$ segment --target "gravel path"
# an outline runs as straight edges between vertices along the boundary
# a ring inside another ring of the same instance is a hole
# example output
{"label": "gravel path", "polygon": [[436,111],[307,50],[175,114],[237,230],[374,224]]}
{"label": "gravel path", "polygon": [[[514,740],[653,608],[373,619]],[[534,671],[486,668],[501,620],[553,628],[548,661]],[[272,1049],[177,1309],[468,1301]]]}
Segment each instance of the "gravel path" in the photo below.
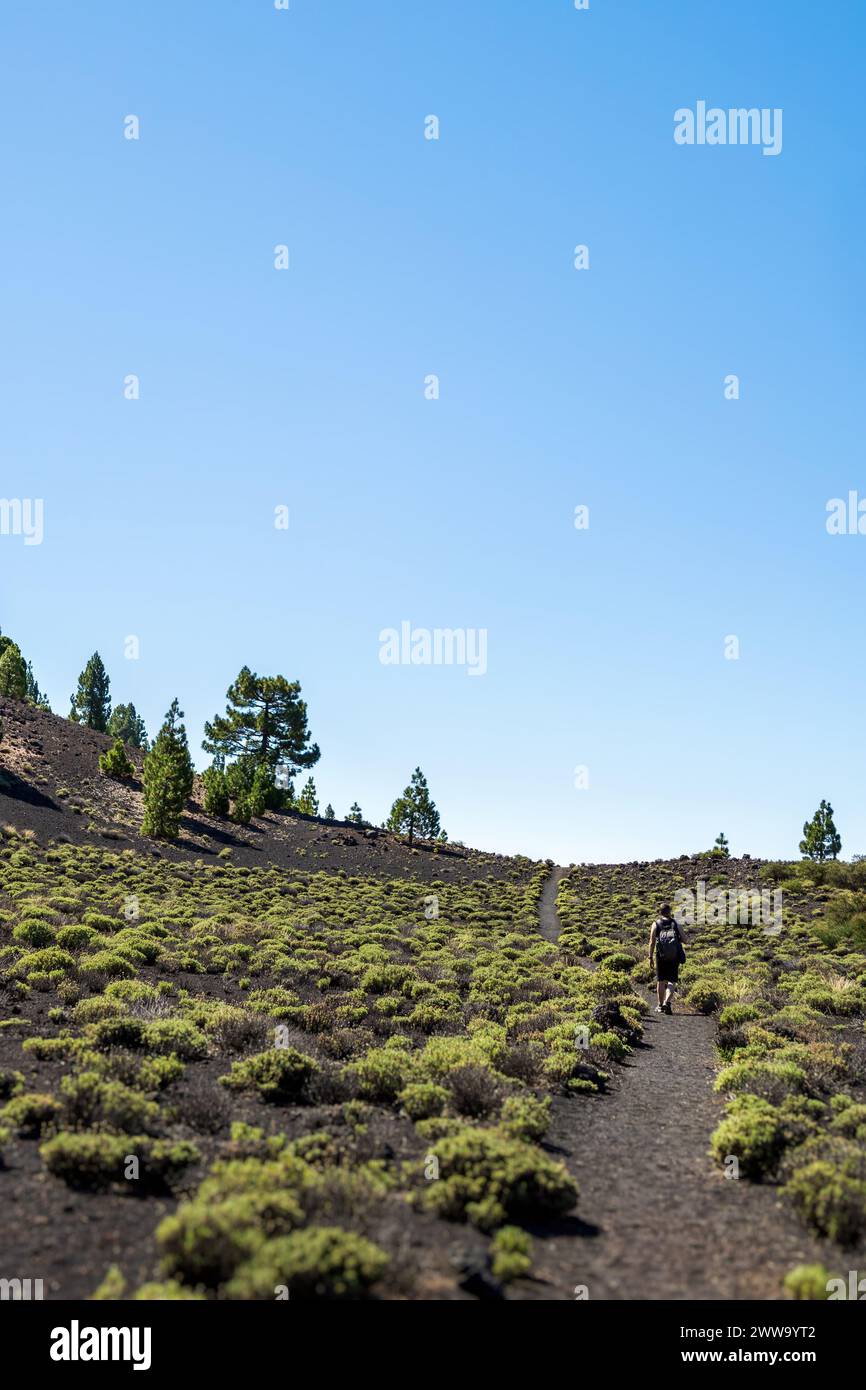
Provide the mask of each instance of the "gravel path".
{"label": "gravel path", "polygon": [[[522,1296],[572,1300],[577,1286],[586,1286],[589,1299],[780,1299],[784,1275],[798,1263],[824,1262],[833,1273],[840,1270],[840,1253],[811,1237],[789,1212],[774,1188],[726,1178],[708,1155],[709,1137],[721,1117],[723,1102],[712,1090],[716,1067],[714,1019],[681,1011],[671,1017],[648,1015],[644,1041],[625,1066],[612,1067],[611,1094],[555,1100],[546,1148],[564,1161],[579,1182],[578,1213],[553,1227],[536,1229],[534,1283]],[[550,876],[540,906],[540,928],[546,939],[555,940],[559,929],[555,908],[556,885],[565,871],[557,868]]]}

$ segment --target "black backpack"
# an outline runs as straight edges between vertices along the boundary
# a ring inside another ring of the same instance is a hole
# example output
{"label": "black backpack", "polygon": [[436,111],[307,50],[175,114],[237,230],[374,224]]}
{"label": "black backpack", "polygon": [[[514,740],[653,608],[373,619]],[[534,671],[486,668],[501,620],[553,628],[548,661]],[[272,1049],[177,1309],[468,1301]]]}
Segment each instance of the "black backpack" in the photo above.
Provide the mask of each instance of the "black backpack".
{"label": "black backpack", "polygon": [[658,962],[673,963],[680,961],[680,954],[679,933],[675,922],[671,919],[660,918],[656,925],[657,930],[656,939],[656,954]]}

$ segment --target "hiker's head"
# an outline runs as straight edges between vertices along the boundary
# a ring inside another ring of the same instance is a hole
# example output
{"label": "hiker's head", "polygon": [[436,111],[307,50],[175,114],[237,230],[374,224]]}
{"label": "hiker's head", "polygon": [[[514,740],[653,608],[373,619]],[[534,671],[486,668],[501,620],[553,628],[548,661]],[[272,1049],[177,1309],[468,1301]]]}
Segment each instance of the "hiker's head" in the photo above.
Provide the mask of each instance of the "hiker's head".
{"label": "hiker's head", "polygon": [[665,919],[670,919],[672,915],[670,905],[666,903],[660,907],[660,916]]}

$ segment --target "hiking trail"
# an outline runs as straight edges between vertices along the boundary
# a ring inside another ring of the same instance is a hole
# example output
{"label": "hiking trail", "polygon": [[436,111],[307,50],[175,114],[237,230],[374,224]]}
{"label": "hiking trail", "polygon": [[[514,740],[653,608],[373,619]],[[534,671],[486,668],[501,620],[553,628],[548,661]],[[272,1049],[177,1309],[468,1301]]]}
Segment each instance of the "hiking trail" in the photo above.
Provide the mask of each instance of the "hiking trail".
{"label": "hiking trail", "polygon": [[[611,1066],[607,1094],[554,1098],[551,1125],[544,1147],[568,1166],[580,1188],[576,1211],[553,1225],[530,1228],[536,1238],[533,1291],[521,1296],[542,1299],[574,1299],[577,1286],[586,1286],[589,1299],[780,1299],[784,1275],[800,1263],[825,1263],[832,1271],[839,1261],[838,1251],[807,1233],[771,1186],[727,1179],[708,1154],[710,1138],[723,1114],[723,1100],[712,1091],[717,1068],[715,1019],[685,1011],[680,1000],[672,1017],[647,1014],[643,1041],[624,1064]],[[556,908],[557,883],[568,870],[555,867],[545,885],[539,908],[539,930],[547,940],[556,941],[560,928]]]}

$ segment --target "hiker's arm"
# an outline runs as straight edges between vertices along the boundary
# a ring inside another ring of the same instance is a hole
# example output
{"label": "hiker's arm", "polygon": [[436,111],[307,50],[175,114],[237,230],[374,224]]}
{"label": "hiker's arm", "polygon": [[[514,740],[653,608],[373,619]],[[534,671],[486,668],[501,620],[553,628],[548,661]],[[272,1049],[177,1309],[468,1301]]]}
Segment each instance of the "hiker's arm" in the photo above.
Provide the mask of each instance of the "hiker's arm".
{"label": "hiker's arm", "polygon": [[654,924],[651,930],[649,942],[649,963],[652,967],[656,938],[656,925]]}

